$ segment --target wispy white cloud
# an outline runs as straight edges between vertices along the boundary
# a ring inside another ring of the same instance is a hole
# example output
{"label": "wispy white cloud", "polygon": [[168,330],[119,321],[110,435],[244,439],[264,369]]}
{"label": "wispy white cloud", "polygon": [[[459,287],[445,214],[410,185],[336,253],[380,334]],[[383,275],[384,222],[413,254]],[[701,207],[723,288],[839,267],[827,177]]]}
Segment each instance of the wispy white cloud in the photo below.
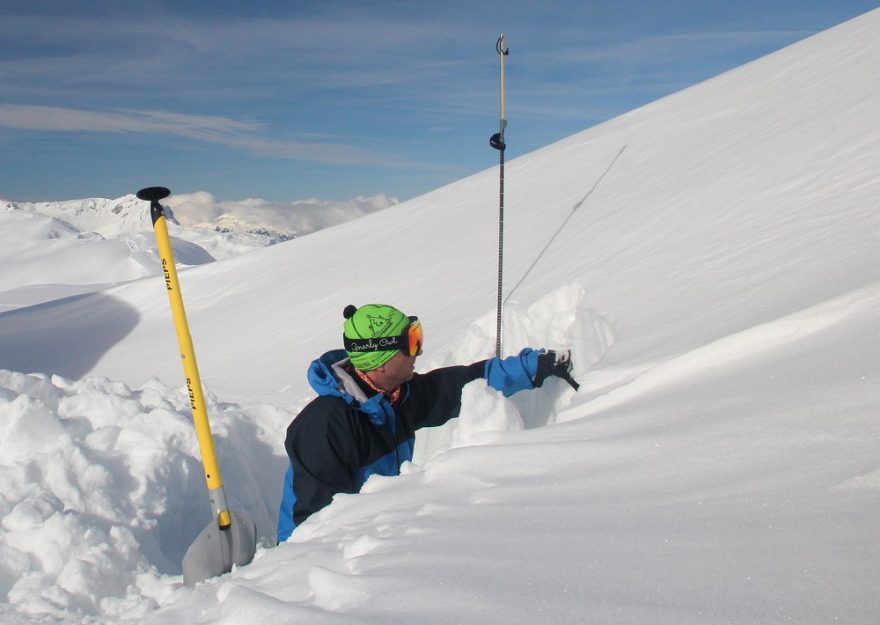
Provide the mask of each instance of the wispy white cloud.
{"label": "wispy white cloud", "polygon": [[196,84],[203,92],[234,85],[259,84],[271,90],[274,81],[278,90],[293,88],[309,91],[398,84],[430,77],[424,62],[438,62],[438,47],[465,36],[460,25],[441,19],[408,18],[390,10],[386,16],[354,5],[344,11],[322,10],[320,3],[306,11],[280,7],[278,17],[215,17],[209,12],[195,16],[142,14],[136,20],[127,15],[3,15],[0,8],[0,36],[16,54],[0,56],[0,82],[10,95],[48,83],[61,90],[72,86],[151,88],[160,90],[168,85],[161,78],[171,77],[175,92]]}
{"label": "wispy white cloud", "polygon": [[155,111],[122,110],[118,111],[92,111],[50,106],[0,104],[0,126],[21,129],[68,132],[158,132],[196,138],[215,135],[227,135],[239,132],[251,132],[259,130],[259,125],[252,122],[244,122],[218,116],[201,116]]}
{"label": "wispy white cloud", "polygon": [[163,111],[120,110],[112,111],[91,111],[49,106],[0,104],[0,127],[24,130],[52,132],[92,132],[157,134],[187,138],[196,141],[220,144],[263,155],[325,163],[349,164],[368,163],[375,165],[405,165],[402,161],[381,158],[374,152],[348,145],[323,142],[286,140],[267,137],[263,125],[257,122],[236,120],[221,116],[192,115]]}

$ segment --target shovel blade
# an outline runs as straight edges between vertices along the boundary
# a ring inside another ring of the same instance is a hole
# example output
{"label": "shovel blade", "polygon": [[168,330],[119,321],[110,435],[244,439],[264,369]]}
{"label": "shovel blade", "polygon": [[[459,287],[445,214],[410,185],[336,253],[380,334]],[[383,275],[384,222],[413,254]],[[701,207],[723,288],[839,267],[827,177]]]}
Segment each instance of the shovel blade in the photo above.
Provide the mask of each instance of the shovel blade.
{"label": "shovel blade", "polygon": [[231,571],[233,565],[242,566],[252,562],[256,549],[256,527],[252,519],[242,512],[230,511],[231,523],[228,527],[221,529],[215,521],[205,527],[187,551],[183,559],[183,580],[185,585],[190,586],[210,578],[222,575]]}

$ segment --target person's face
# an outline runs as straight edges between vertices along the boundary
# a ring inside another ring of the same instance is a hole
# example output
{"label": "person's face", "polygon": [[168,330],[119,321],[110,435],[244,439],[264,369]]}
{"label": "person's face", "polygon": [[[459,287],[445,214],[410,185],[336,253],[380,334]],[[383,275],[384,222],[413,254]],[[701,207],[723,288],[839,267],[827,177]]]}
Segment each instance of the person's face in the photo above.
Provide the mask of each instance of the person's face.
{"label": "person's face", "polygon": [[406,356],[401,352],[397,352],[392,358],[383,365],[383,373],[387,387],[391,388],[404,383],[412,379],[414,372],[414,367],[417,356]]}

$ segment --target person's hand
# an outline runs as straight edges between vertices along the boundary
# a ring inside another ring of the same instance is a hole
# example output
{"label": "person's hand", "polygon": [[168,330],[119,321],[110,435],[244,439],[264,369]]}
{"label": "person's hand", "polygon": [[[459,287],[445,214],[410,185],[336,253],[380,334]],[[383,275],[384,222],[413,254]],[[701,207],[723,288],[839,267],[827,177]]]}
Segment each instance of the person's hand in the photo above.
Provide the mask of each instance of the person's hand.
{"label": "person's hand", "polygon": [[559,377],[567,382],[577,391],[580,385],[571,377],[572,364],[569,350],[560,353],[550,350],[539,355],[537,370],[534,380],[534,387],[541,387],[546,379],[551,376]]}

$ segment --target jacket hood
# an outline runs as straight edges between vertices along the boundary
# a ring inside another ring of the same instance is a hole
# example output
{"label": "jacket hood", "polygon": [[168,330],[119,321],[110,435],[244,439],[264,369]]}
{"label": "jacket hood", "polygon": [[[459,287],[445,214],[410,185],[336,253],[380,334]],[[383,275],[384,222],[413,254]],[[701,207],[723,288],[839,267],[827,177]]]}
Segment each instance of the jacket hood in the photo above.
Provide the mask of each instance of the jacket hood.
{"label": "jacket hood", "polygon": [[349,359],[345,350],[338,349],[327,352],[322,356],[311,363],[307,375],[309,383],[318,395],[341,398],[349,404],[355,406],[361,411],[368,415],[371,422],[378,425],[392,421],[393,410],[391,406],[381,393],[368,397],[360,386],[345,369]]}
{"label": "jacket hood", "polygon": [[345,369],[350,360],[344,350],[330,350],[310,364],[307,376],[309,382],[315,392],[322,396],[340,397],[349,403],[364,403],[370,400],[353,378]]}

